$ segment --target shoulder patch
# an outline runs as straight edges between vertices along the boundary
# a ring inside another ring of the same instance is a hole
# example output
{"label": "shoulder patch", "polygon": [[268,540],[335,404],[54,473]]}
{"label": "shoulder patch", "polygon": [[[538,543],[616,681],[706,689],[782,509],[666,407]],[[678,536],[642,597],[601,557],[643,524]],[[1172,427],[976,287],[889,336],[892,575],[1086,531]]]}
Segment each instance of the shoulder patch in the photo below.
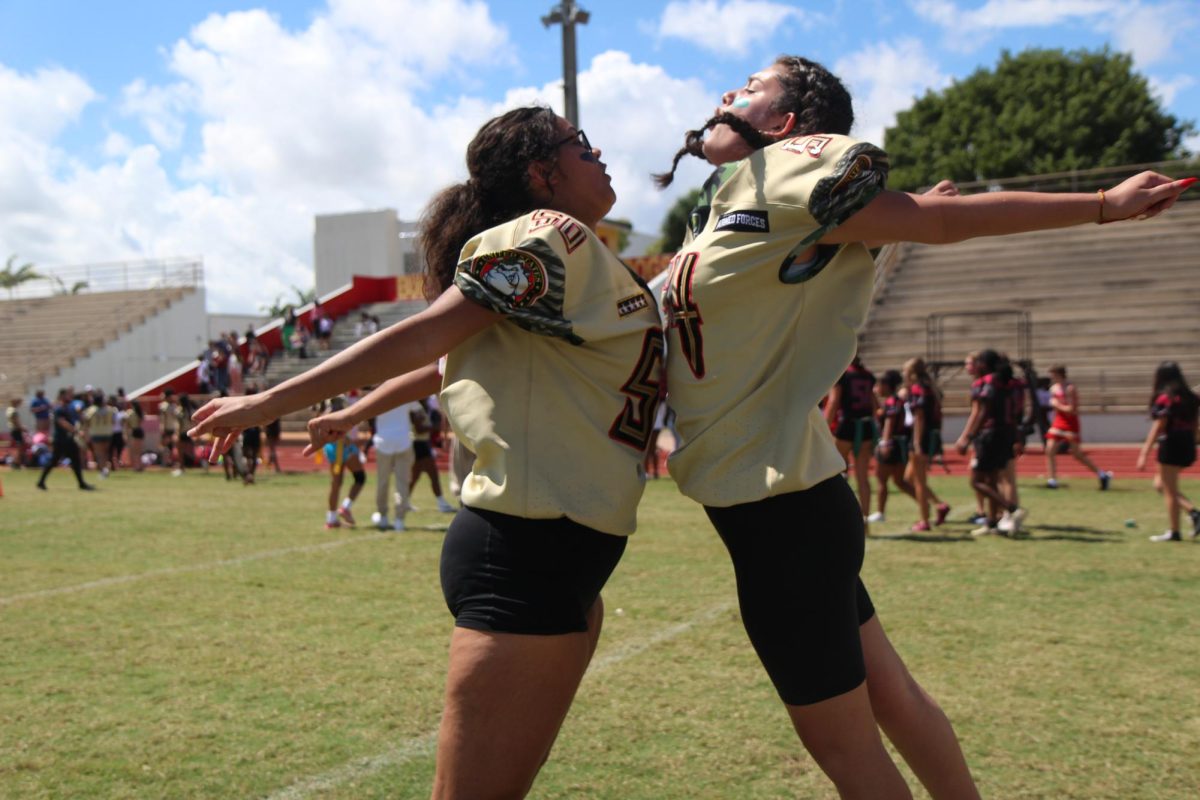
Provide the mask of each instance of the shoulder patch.
{"label": "shoulder patch", "polygon": [[832,141],[832,137],[815,135],[794,138],[783,145],[781,149],[797,154],[806,154],[813,158],[819,158],[827,145]]}
{"label": "shoulder patch", "polygon": [[582,245],[587,239],[587,231],[583,225],[565,214],[545,209],[532,212],[529,230],[531,232],[550,226],[556,228],[561,235],[568,254],[572,253]]}
{"label": "shoulder patch", "polygon": [[501,250],[472,260],[469,270],[479,281],[509,299],[511,306],[515,308],[527,308],[545,294],[547,286],[546,268],[541,261],[528,252],[519,250]]}
{"label": "shoulder patch", "polygon": [[637,311],[645,308],[650,304],[644,292],[617,301],[617,308],[619,317],[624,317]]}
{"label": "shoulder patch", "polygon": [[766,233],[770,232],[768,212],[760,210],[736,210],[720,215],[714,227],[714,231],[726,231],[760,233]]}

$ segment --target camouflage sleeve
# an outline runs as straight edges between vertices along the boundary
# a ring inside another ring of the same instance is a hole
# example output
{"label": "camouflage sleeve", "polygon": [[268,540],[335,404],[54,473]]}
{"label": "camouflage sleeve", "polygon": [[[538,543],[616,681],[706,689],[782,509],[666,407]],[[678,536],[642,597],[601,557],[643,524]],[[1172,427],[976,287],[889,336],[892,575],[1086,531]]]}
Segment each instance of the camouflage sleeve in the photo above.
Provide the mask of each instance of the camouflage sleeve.
{"label": "camouflage sleeve", "polygon": [[885,188],[889,164],[887,154],[882,150],[868,143],[858,142],[848,147],[836,160],[828,174],[818,180],[810,193],[808,204],[809,211],[821,228],[809,238],[815,241],[845,221],[868,204],[880,192]]}
{"label": "camouflage sleeve", "polygon": [[453,282],[468,299],[504,316],[520,327],[533,333],[563,338],[576,345],[583,341],[573,333],[571,320],[565,318],[563,310],[569,260],[574,257],[562,244],[562,237],[550,226],[529,233],[517,245],[506,248],[491,248],[487,232],[469,243],[465,248]]}

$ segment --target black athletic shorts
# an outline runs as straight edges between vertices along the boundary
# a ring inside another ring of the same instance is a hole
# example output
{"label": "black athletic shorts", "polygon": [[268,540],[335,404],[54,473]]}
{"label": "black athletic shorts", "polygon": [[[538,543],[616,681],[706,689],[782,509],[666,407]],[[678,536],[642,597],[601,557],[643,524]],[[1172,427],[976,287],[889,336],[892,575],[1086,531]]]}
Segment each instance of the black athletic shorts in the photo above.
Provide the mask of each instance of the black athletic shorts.
{"label": "black athletic shorts", "polygon": [[603,533],[567,519],[529,519],[463,506],[456,515],[449,528],[443,546],[440,571],[444,598],[459,627],[496,632],[548,635],[587,631],[586,615],[624,552],[628,537]]}
{"label": "black athletic shorts", "polygon": [[859,628],[874,616],[873,604],[859,576],[865,550],[865,535],[860,506],[844,478],[835,476],[809,489],[725,508],[706,507],[706,511],[726,546],[733,562],[743,624],[782,701],[792,705],[814,704],[859,687],[866,675]]}
{"label": "black athletic shorts", "polygon": [[1190,467],[1196,460],[1196,444],[1195,437],[1192,431],[1186,430],[1168,433],[1158,438],[1157,459],[1159,463],[1169,465],[1181,467]]}
{"label": "black athletic shorts", "polygon": [[860,418],[846,418],[839,423],[834,433],[836,439],[855,443],[856,449],[863,442],[873,442],[879,437],[875,421],[870,417],[862,417]]}
{"label": "black athletic shorts", "polygon": [[882,441],[875,451],[875,457],[880,464],[891,465],[902,465],[907,463],[909,455],[909,438],[902,436],[898,436],[891,439],[891,446],[887,448],[882,448]]}
{"label": "black athletic shorts", "polygon": [[921,455],[928,457],[933,457],[942,452],[943,446],[940,429],[930,429],[925,431],[922,437],[921,448]]}
{"label": "black athletic shorts", "polygon": [[1005,429],[984,429],[975,436],[973,443],[975,454],[975,464],[973,469],[983,472],[992,472],[1004,469],[1013,456],[1013,438]]}
{"label": "black athletic shorts", "polygon": [[414,452],[414,460],[418,461],[424,458],[428,458],[433,456],[431,445],[428,440],[414,440],[412,444]]}

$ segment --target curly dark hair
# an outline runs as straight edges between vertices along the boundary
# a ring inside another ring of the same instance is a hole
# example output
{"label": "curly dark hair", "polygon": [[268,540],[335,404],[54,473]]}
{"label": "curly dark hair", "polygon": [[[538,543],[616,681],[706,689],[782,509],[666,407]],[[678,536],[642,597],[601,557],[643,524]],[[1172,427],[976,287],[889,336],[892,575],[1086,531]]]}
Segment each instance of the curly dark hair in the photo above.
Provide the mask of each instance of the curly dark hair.
{"label": "curly dark hair", "polygon": [[531,193],[528,171],[529,164],[552,160],[561,133],[558,128],[559,117],[548,107],[532,106],[515,109],[490,120],[483,125],[469,144],[466,156],[469,180],[444,189],[430,201],[419,219],[418,230],[424,264],[424,292],[431,302],[451,285],[462,247],[474,236],[490,228],[536,209],[539,204]]}
{"label": "curly dark hair", "polygon": [[[781,113],[794,113],[797,119],[791,134],[798,136],[819,133],[848,134],[853,124],[854,116],[851,96],[839,79],[818,63],[798,56],[780,55],[773,64],[780,66],[779,79],[783,92],[772,105],[772,109]],[[659,189],[668,187],[673,181],[678,164],[686,154],[704,159],[702,148],[704,134],[720,123],[728,124],[756,151],[776,141],[761,133],[739,117],[725,111],[713,116],[701,128],[686,132],[684,145],[674,157],[670,171],[652,175]]]}

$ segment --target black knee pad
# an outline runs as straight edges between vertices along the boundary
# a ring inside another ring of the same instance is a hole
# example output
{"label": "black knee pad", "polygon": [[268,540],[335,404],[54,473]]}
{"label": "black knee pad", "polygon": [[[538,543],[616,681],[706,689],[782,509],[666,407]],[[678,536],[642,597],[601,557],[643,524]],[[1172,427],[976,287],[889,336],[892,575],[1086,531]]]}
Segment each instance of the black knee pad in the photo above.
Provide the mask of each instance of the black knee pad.
{"label": "black knee pad", "polygon": [[353,476],[355,485],[360,487],[364,485],[366,481],[366,473],[362,470],[352,472]]}

